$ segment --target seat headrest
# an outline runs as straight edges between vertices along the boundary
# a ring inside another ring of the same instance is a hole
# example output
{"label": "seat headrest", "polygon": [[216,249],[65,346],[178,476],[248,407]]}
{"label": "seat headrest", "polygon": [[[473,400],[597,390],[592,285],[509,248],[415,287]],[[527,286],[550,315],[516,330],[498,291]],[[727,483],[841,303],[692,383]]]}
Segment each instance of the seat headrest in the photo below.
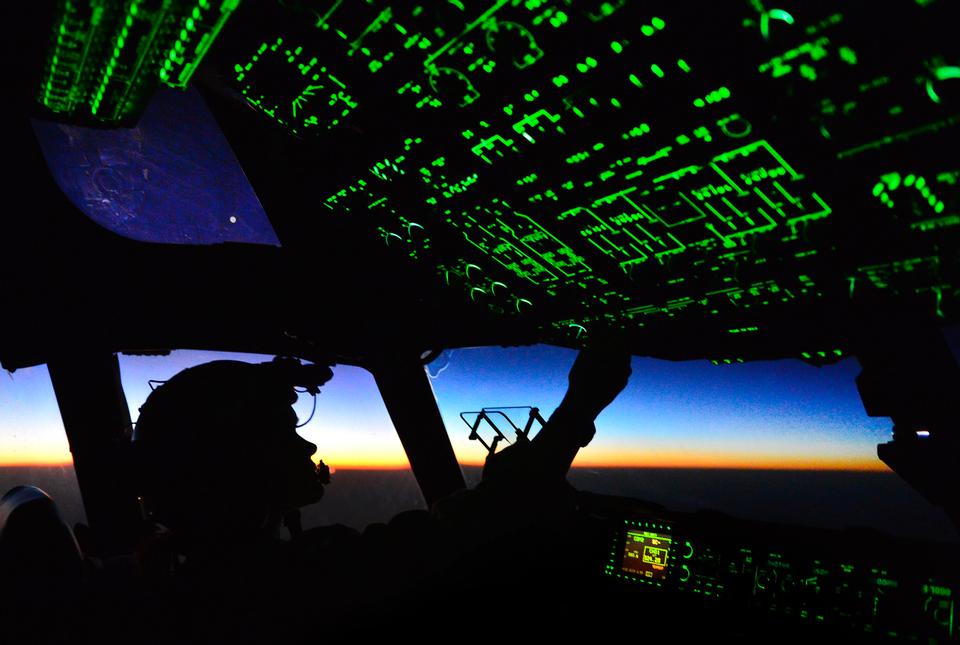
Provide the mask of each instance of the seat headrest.
{"label": "seat headrest", "polygon": [[42,490],[33,486],[17,486],[6,493],[0,500],[0,579],[19,578],[79,577],[82,572],[82,555],[72,532],[62,518],[54,501]]}

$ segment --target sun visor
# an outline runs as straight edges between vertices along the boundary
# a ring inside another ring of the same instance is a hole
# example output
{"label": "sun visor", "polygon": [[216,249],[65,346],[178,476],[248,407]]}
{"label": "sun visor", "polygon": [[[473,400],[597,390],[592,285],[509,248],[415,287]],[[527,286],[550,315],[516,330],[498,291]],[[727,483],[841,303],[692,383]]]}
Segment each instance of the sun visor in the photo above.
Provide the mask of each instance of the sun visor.
{"label": "sun visor", "polygon": [[156,93],[138,124],[132,128],[107,129],[83,127],[37,119],[31,120],[45,158],[56,183],[77,208],[96,223],[124,237],[145,242],[198,245],[234,242],[280,245],[279,239],[229,144],[197,91],[160,90]]}

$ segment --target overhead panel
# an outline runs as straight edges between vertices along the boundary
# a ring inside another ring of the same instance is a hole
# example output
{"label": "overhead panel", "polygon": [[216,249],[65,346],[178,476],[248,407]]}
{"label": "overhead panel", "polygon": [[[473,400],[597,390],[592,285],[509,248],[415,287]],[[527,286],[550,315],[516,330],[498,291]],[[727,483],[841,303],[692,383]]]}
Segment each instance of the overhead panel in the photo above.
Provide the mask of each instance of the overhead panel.
{"label": "overhead panel", "polygon": [[[946,2],[891,2],[883,7],[848,2],[705,3],[518,1],[403,3],[301,3],[288,7],[288,20],[269,24],[234,62],[232,84],[248,103],[296,138],[325,138],[338,131],[358,132],[366,147],[341,151],[338,177],[318,177],[315,216],[360,220],[393,251],[434,268],[438,280],[498,314],[538,318],[547,337],[574,343],[597,329],[653,330],[685,322],[707,334],[761,336],[779,320],[809,311],[902,303],[920,316],[944,320],[956,305],[956,233],[960,218],[960,168],[954,150],[960,120],[958,43],[944,23],[957,12]],[[795,348],[807,360],[833,361],[846,353],[839,344]]]}
{"label": "overhead panel", "polygon": [[161,84],[184,89],[240,0],[234,0],[60,0],[58,7],[43,77],[38,92],[38,102],[55,115],[110,124],[134,122],[142,113],[151,95]]}
{"label": "overhead panel", "polygon": [[292,0],[251,4],[130,0],[124,3],[64,1],[41,98],[50,110],[110,120],[134,113],[139,89],[160,81],[181,88],[206,55],[214,85],[261,114],[276,132],[321,152],[298,215],[325,224],[350,222],[384,244],[384,254],[431,271],[436,290],[451,289],[486,313],[537,324],[541,340],[577,345],[597,333],[620,330],[655,343],[664,338],[674,356],[710,355],[720,363],[760,356],[764,346],[817,363],[839,359],[848,353],[845,331],[865,318],[904,317],[924,323],[957,321],[960,202],[960,42],[955,35],[960,9],[948,0],[897,0],[885,3],[781,0],[724,3],[543,0],[504,0],[403,3],[382,1]]}

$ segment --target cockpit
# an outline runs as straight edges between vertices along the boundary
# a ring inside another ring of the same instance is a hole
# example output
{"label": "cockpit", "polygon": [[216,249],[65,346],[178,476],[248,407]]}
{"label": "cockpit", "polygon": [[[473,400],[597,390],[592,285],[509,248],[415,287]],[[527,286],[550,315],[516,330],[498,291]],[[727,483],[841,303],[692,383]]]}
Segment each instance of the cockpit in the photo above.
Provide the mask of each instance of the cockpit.
{"label": "cockpit", "polygon": [[[517,574],[463,591],[485,620],[514,601],[497,597],[499,584],[531,599],[530,613],[583,611],[581,626],[620,623],[665,636],[723,634],[744,638],[960,641],[953,619],[960,578],[954,524],[960,523],[957,346],[960,201],[960,47],[954,33],[960,11],[948,0],[707,3],[555,0],[392,2],[385,0],[62,0],[4,10],[9,214],[0,241],[7,268],[0,364],[14,376],[49,371],[49,401],[64,429],[79,492],[50,496],[29,480],[0,505],[0,552],[29,548],[18,516],[54,529],[43,548],[62,551],[72,538],[55,519],[66,495],[82,497],[80,554],[104,560],[134,552],[144,517],[130,450],[146,397],[182,369],[224,357],[258,364],[300,391],[301,433],[335,469],[327,498],[284,520],[293,526],[400,524],[477,482],[485,458],[535,438],[559,403],[577,350],[613,344],[634,357],[631,387],[597,421],[594,443],[580,452],[568,477],[576,492],[577,522],[530,534],[508,556]],[[484,569],[475,562],[427,594],[436,609],[455,604],[444,592]],[[369,444],[322,435],[337,435],[358,424]],[[363,492],[337,502],[337,476]],[[329,365],[335,376],[318,395],[319,373]],[[378,491],[361,483],[363,471],[377,471]],[[369,502],[380,515],[356,512]]]}

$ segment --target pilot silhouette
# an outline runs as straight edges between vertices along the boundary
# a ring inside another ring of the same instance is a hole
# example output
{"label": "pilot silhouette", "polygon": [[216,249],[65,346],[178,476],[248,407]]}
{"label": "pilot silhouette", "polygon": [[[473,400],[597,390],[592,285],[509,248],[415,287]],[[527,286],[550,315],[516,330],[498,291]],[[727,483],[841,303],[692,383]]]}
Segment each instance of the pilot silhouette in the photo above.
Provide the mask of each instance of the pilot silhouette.
{"label": "pilot silhouette", "polygon": [[[298,397],[282,361],[257,365],[236,361],[216,361],[185,369],[152,392],[142,407],[134,438],[144,504],[150,518],[173,531],[184,549],[215,548],[226,539],[272,532],[286,513],[321,499],[330,474],[324,467],[318,469],[310,458],[318,448],[296,432],[297,416],[291,406]],[[309,366],[322,372],[313,379],[316,386],[333,376],[326,366]]]}
{"label": "pilot silhouette", "polygon": [[[185,369],[155,390],[141,408],[134,441],[139,460],[144,504],[151,518],[175,532],[183,545],[213,547],[228,537],[273,531],[287,512],[319,500],[323,496],[324,471],[318,471],[310,458],[317,448],[296,433],[297,416],[291,406],[297,398],[292,381],[270,364],[250,364],[237,361],[217,361]],[[529,444],[516,444],[488,458],[482,480],[487,487],[510,486],[514,496],[520,489],[561,483],[579,449],[589,443],[595,431],[592,422],[625,386],[630,373],[629,354],[606,349],[582,350],[570,372],[568,392],[546,425]],[[320,381],[333,377],[328,367]],[[445,502],[441,506],[447,513],[453,506]]]}
{"label": "pilot silhouette", "polygon": [[[143,503],[153,519],[174,533],[176,554],[185,565],[171,573],[189,579],[190,607],[217,637],[245,638],[275,630],[277,624],[287,624],[294,635],[313,621],[316,575],[338,594],[324,597],[328,625],[350,625],[359,616],[402,615],[410,599],[430,592],[441,601],[450,601],[451,578],[477,572],[489,576],[496,570],[488,566],[489,544],[515,536],[536,525],[566,519],[573,509],[571,489],[565,476],[579,449],[593,438],[595,418],[625,386],[630,374],[630,355],[614,349],[582,350],[570,372],[568,393],[534,440],[513,445],[488,458],[478,488],[452,494],[427,511],[402,513],[387,525],[372,525],[364,533],[311,530],[286,543],[272,537],[283,514],[321,499],[324,483],[310,459],[317,447],[296,434],[295,394],[290,380],[278,378],[262,366],[222,360],[184,370],[153,392],[142,407],[134,441],[141,465]],[[524,559],[522,549],[513,552]]]}

